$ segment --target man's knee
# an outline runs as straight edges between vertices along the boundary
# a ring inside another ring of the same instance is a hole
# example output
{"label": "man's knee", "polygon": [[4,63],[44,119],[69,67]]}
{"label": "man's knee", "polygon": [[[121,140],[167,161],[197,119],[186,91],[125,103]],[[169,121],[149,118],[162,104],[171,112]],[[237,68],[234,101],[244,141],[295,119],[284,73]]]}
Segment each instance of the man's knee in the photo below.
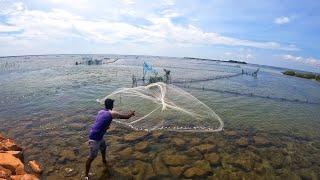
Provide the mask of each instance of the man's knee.
{"label": "man's knee", "polygon": [[93,160],[97,157],[98,153],[98,149],[91,149],[89,153],[88,159],[92,159]]}

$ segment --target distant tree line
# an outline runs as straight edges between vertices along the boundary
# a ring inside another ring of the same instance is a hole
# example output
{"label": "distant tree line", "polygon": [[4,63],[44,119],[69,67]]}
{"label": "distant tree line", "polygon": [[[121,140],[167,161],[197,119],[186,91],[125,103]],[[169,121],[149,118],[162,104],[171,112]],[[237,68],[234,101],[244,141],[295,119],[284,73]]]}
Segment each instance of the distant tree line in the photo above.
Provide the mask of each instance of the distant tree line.
{"label": "distant tree line", "polygon": [[314,79],[320,82],[320,74],[310,73],[301,73],[290,70],[283,72],[283,74],[291,76],[292,76],[308,79]]}

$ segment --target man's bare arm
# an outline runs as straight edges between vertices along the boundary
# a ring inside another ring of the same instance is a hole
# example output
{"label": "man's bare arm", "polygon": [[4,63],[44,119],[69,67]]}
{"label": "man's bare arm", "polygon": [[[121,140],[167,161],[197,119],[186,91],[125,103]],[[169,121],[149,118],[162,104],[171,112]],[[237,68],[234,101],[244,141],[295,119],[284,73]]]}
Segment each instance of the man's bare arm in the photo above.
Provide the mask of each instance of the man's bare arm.
{"label": "man's bare arm", "polygon": [[129,113],[125,114],[120,113],[115,111],[111,111],[112,118],[115,119],[128,119],[135,115],[135,111],[129,111]]}

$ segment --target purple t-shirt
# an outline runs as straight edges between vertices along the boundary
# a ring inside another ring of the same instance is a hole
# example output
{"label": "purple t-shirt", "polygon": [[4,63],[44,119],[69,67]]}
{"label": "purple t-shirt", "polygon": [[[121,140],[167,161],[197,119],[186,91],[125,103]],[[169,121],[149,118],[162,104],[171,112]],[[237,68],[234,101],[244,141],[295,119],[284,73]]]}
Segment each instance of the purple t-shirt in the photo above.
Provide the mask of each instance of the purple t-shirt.
{"label": "purple t-shirt", "polygon": [[110,111],[105,109],[99,111],[95,122],[90,131],[89,139],[98,141],[102,140],[103,137],[106,132],[107,129],[110,125],[112,120],[112,116]]}

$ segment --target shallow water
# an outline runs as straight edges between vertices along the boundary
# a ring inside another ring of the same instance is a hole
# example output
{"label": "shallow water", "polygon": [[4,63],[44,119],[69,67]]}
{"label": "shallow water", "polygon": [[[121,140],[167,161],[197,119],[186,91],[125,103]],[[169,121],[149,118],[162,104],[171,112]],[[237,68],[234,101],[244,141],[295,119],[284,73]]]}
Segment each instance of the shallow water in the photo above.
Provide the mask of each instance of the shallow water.
{"label": "shallow water", "polygon": [[[154,65],[161,75],[163,67],[171,70],[173,81],[187,82],[177,84],[213,109],[225,122],[225,131],[217,133],[192,133],[154,132],[134,141],[127,141],[123,138],[133,131],[117,125],[105,138],[109,145],[108,155],[113,164],[106,169],[100,162],[100,157],[95,161],[92,169],[94,179],[110,177],[134,178],[171,177],[180,172],[179,178],[188,177],[193,169],[201,164],[209,162],[208,157],[213,154],[218,157],[217,162],[210,164],[206,173],[202,174],[201,178],[211,178],[224,179],[240,177],[255,179],[260,177],[285,178],[319,179],[320,165],[319,161],[320,147],[320,82],[282,75],[279,69],[261,67],[257,78],[246,75],[236,75],[243,69],[251,73],[256,70],[255,66],[161,57],[100,55],[94,55],[98,58],[108,57],[120,59],[114,63],[96,66],[74,65],[84,56],[78,55],[49,55],[51,56],[9,57],[0,59],[0,124],[0,131],[14,138],[25,147],[26,159],[37,159],[45,165],[44,179],[55,179],[64,178],[79,179],[84,173],[84,164],[88,151],[86,143],[88,132],[98,110],[102,108],[96,101],[120,87],[131,87],[131,78],[132,74],[142,77],[142,63],[146,61]],[[183,164],[172,164],[164,159],[174,154],[188,157]],[[212,79],[231,75],[235,77],[189,83],[189,81]],[[147,144],[147,148],[141,150],[137,144],[143,142]],[[210,148],[204,150],[198,146],[209,144]],[[259,144],[259,138],[263,139],[265,143]]]}

